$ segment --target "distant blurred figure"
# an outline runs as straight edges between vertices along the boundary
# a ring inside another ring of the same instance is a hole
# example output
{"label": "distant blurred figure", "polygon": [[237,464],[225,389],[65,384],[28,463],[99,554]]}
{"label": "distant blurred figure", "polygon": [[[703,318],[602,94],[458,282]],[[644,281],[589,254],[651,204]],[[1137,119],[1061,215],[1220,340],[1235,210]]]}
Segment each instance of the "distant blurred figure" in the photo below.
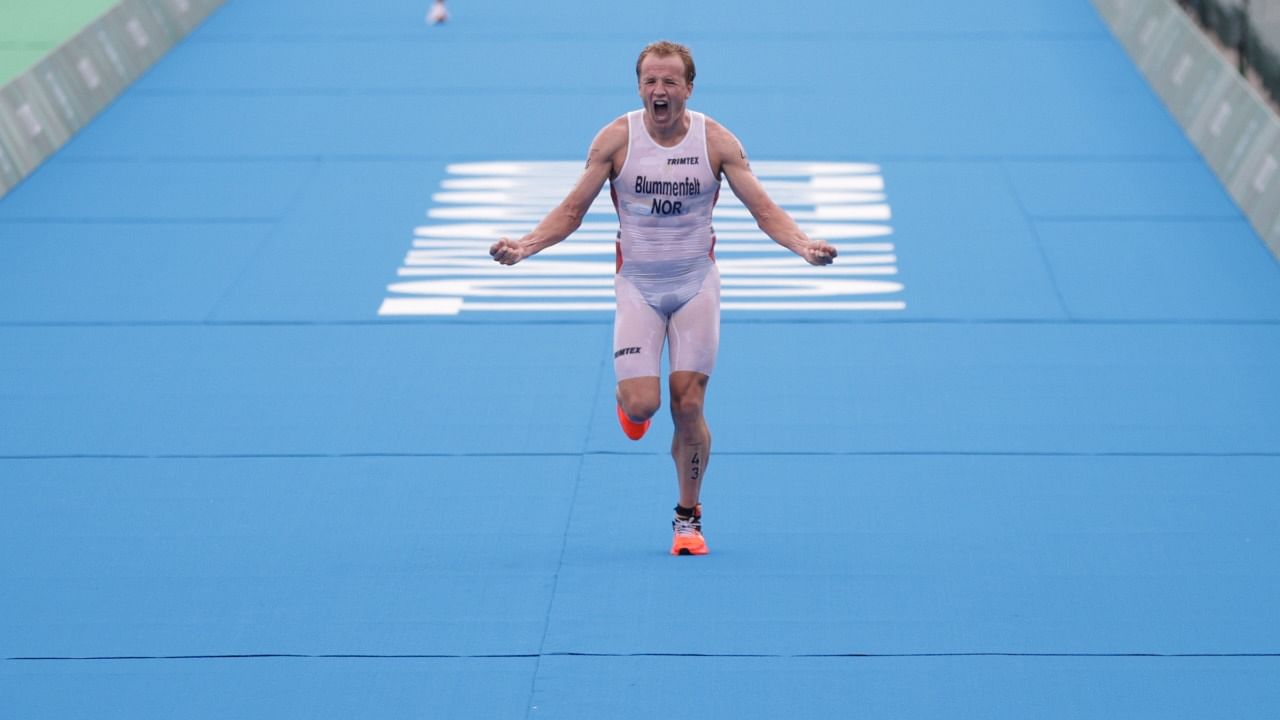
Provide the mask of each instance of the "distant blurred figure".
{"label": "distant blurred figure", "polygon": [[433,4],[429,10],[426,18],[428,23],[432,25],[441,24],[448,20],[448,12],[445,6],[445,0],[434,0]]}

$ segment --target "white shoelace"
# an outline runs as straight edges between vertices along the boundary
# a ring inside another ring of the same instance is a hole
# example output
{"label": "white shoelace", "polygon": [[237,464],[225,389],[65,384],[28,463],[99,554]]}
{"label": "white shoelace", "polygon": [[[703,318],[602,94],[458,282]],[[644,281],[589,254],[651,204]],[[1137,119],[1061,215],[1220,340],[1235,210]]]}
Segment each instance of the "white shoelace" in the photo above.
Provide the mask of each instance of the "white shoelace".
{"label": "white shoelace", "polygon": [[687,519],[679,516],[676,516],[673,522],[673,526],[674,530],[677,535],[699,535],[700,531],[693,517]]}

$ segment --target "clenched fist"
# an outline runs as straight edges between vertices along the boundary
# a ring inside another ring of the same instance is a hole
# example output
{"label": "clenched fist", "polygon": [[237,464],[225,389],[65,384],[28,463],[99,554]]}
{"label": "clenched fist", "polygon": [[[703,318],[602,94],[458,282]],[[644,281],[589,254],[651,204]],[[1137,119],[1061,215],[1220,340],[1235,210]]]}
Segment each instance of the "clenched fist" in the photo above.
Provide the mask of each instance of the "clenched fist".
{"label": "clenched fist", "polygon": [[506,237],[503,237],[491,246],[489,253],[494,260],[505,265],[512,265],[517,263],[526,257],[526,254],[523,247],[518,241],[512,240]]}
{"label": "clenched fist", "polygon": [[806,261],[812,265],[818,266],[831,264],[834,260],[838,253],[835,247],[821,240],[814,240],[802,251],[802,256]]}

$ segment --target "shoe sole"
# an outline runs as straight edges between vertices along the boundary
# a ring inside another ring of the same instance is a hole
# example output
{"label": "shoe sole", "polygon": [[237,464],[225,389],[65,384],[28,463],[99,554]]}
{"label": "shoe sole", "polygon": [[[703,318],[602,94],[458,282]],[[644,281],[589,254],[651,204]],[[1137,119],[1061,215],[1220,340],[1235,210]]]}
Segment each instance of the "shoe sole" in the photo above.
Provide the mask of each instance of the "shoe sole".
{"label": "shoe sole", "polygon": [[624,435],[633,441],[638,441],[643,438],[650,426],[651,420],[647,420],[638,424],[631,421],[625,415],[620,405],[616,407],[619,422]]}

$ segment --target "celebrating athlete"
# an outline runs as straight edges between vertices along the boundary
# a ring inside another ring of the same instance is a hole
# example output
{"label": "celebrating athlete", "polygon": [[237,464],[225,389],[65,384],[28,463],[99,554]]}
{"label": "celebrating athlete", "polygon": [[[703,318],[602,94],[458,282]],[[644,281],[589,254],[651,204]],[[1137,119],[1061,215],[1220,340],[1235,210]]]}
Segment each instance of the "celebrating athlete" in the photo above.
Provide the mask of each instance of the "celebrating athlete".
{"label": "celebrating athlete", "polygon": [[829,265],[837,255],[836,247],[810,237],[771,199],[753,173],[742,145],[729,130],[703,114],[685,109],[694,87],[695,67],[690,51],[683,45],[660,40],[645,47],[637,60],[636,72],[642,107],[616,119],[599,131],[589,149],[585,170],[567,197],[528,234],[517,240],[503,237],[490,247],[491,257],[509,266],[561,241],[578,229],[607,179],[619,219],[615,289],[614,359],[618,420],[629,439],[640,440],[661,404],[660,365],[664,342],[668,345],[670,408],[675,427],[672,449],[680,495],[673,520],[672,555],[700,555],[709,552],[702,531],[700,493],[711,450],[711,437],[703,412],[706,390],[719,348],[720,280],[714,257],[715,236],[711,220],[723,176],[766,235],[813,265]]}

